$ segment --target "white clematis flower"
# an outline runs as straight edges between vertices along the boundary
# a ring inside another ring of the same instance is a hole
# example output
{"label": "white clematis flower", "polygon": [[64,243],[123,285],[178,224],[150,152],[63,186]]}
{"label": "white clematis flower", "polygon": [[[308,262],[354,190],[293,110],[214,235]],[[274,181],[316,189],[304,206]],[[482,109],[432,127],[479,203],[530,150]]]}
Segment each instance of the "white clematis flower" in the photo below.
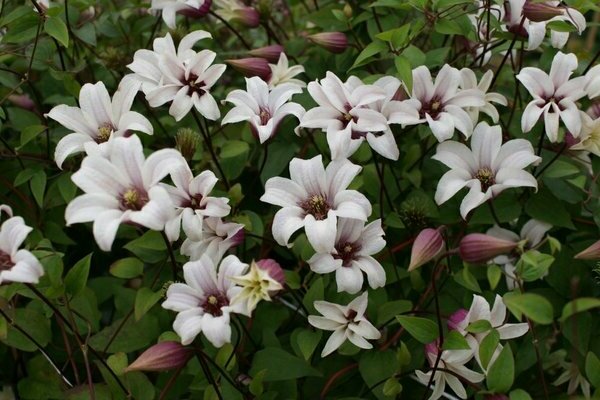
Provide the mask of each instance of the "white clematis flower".
{"label": "white clematis flower", "polygon": [[368,293],[365,292],[344,306],[324,301],[314,301],[314,307],[323,316],[316,316],[310,315],[308,318],[309,323],[316,328],[333,332],[327,341],[320,356],[325,357],[333,352],[337,349],[347,340],[362,349],[370,349],[374,346],[366,340],[379,339],[382,334],[370,323],[364,315],[368,304]]}
{"label": "white clematis flower", "polygon": [[261,268],[257,262],[252,261],[249,271],[244,275],[236,277],[231,277],[229,279],[243,288],[231,301],[232,304],[239,302],[243,304],[246,310],[247,314],[251,314],[261,300],[272,302],[271,295],[283,289],[283,285],[272,276],[267,269]]}
{"label": "white clematis flower", "polygon": [[244,236],[243,225],[235,223],[225,222],[220,218],[212,217],[208,217],[203,219],[202,231],[202,235],[200,240],[185,239],[180,249],[181,254],[188,256],[191,261],[197,260],[205,255],[218,262],[229,249],[238,245],[243,241]]}
{"label": "white clematis flower", "polygon": [[343,217],[366,221],[372,210],[371,205],[364,195],[355,190],[346,190],[350,183],[360,172],[361,168],[346,159],[333,161],[324,169],[321,155],[308,160],[294,158],[290,163],[289,167],[291,179],[276,177],[270,178],[265,184],[265,194],[261,197],[261,201],[282,207],[275,215],[272,226],[273,237],[281,245],[290,246],[288,242],[292,234],[304,226],[309,243],[318,252],[329,252],[334,247],[337,229],[337,217]]}
{"label": "white clematis flower", "polygon": [[582,119],[582,130],[577,143],[569,147],[569,149],[587,151],[597,156],[600,156],[600,118],[594,119],[584,112],[579,112]]}
{"label": "white clematis flower", "polygon": [[306,111],[298,103],[288,102],[294,94],[302,93],[302,89],[296,85],[290,84],[282,84],[271,90],[265,81],[258,77],[246,78],[247,91],[235,90],[229,93],[225,101],[234,104],[234,108],[227,113],[223,119],[222,124],[234,123],[242,121],[249,121],[253,135],[258,138],[261,144],[275,135],[282,120],[288,115],[293,115],[300,120]]}
{"label": "white clematis flower", "polygon": [[[466,380],[473,383],[481,382],[486,377],[482,374],[469,369],[464,365],[473,358],[473,350],[446,350],[442,351],[438,365],[438,369],[429,371],[425,373],[418,370],[414,372],[421,383],[428,385],[433,373],[433,391],[428,400],[437,400],[444,394],[447,385],[462,399],[467,399],[467,393],[462,383],[457,376],[461,377]],[[433,342],[425,346],[425,350],[427,359],[431,368],[435,366],[439,351],[437,342]]]}
{"label": "white clematis flower", "polygon": [[426,66],[421,66],[413,70],[413,85],[411,99],[405,102],[410,105],[417,111],[420,119],[414,122],[409,118],[405,120],[401,119],[396,122],[408,124],[421,123],[426,122],[439,142],[451,139],[456,128],[467,138],[473,133],[473,122],[466,110],[470,107],[485,107],[484,93],[479,88],[461,89],[461,74],[459,70],[446,64],[442,68],[437,75],[434,83],[429,70]]}
{"label": "white clematis flower", "polygon": [[387,97],[384,90],[377,86],[364,84],[358,77],[351,76],[344,84],[333,72],[327,72],[326,78],[308,84],[308,91],[318,106],[307,111],[302,118],[300,126],[305,128],[320,129],[327,132],[327,140],[333,160],[350,157],[359,147],[369,133],[384,132],[388,127],[387,118],[380,112],[368,107],[374,103]]}
{"label": "white clematis flower", "polygon": [[[552,227],[550,224],[532,219],[523,225],[519,235],[513,232],[495,225],[486,232],[487,235],[493,236],[502,239],[512,241],[516,243],[520,242],[524,242],[523,249],[530,249],[538,245],[544,238],[546,234]],[[500,265],[504,270],[506,277],[507,288],[512,291],[516,286],[519,279],[516,274],[516,268],[515,264],[519,258],[511,254],[497,256],[488,263]]]}
{"label": "white clematis flower", "polygon": [[[0,225],[0,285],[9,282],[16,282],[37,284],[40,277],[44,275],[44,269],[38,260],[30,251],[23,249],[19,249],[32,229],[31,227],[25,225],[23,218],[16,216],[8,219]],[[5,211],[8,215],[12,216],[12,211],[9,206],[4,205],[0,205],[0,212]]]}
{"label": "white clematis flower", "polygon": [[157,151],[145,159],[141,142],[137,135],[126,138],[116,138],[109,143],[105,157],[99,154],[88,155],[83,161],[79,170],[72,175],[72,180],[84,193],[71,201],[66,208],[65,216],[67,225],[93,221],[93,234],[100,248],[105,251],[109,251],[115,238],[120,223],[133,223],[158,231],[163,229],[166,222],[172,218],[175,210],[168,193],[163,187],[157,185],[172,169],[185,162],[180,153],[172,149],[165,149]]}
{"label": "white clematis flower", "polygon": [[239,294],[242,288],[234,283],[230,278],[242,276],[248,270],[248,265],[243,263],[233,254],[223,259],[218,268],[215,262],[205,255],[199,260],[186,263],[183,267],[185,283],[175,283],[169,286],[166,295],[167,299],[162,304],[163,308],[174,311],[178,313],[173,325],[174,330],[180,336],[182,345],[189,345],[201,332],[214,346],[218,348],[231,341],[230,314],[235,313],[248,315],[242,303],[233,304],[232,299]]}
{"label": "white clematis flower", "polygon": [[154,39],[154,51],[144,50],[139,50],[135,53],[133,62],[127,67],[135,72],[134,77],[142,82],[142,88],[151,107],[158,107],[166,103],[172,102],[168,112],[178,121],[185,117],[193,107],[202,115],[209,120],[217,120],[220,116],[220,111],[216,102],[210,93],[212,87],[227,68],[224,64],[212,64],[216,56],[215,52],[208,50],[202,50],[196,53],[192,48],[197,41],[211,37],[210,33],[199,30],[186,35],[180,42],[177,51],[169,33],[164,38]]}
{"label": "white clematis flower", "polygon": [[532,187],[537,189],[537,182],[533,175],[523,170],[527,166],[540,162],[541,158],[535,155],[531,143],[523,139],[513,139],[502,145],[502,132],[500,126],[490,126],[483,121],[476,127],[471,140],[471,149],[459,142],[449,141],[439,144],[436,153],[432,158],[443,163],[451,169],[443,175],[438,184],[434,200],[440,205],[448,200],[465,187],[470,189],[461,204],[460,209],[461,216],[465,219],[469,212],[506,189],[517,187]]}
{"label": "white clematis flower", "polygon": [[140,87],[140,83],[133,79],[125,78],[121,82],[111,101],[108,91],[101,81],[94,84],[85,84],[81,89],[79,95],[80,108],[64,105],[57,105],[45,116],[58,122],[72,132],[61,139],[55,149],[55,160],[60,169],[64,161],[71,154],[83,151],[92,151],[96,144],[103,144],[112,138],[130,135],[134,131],[140,131],[151,135],[153,131],[152,125],[144,116],[131,110],[134,99]]}
{"label": "white clematis flower", "polygon": [[374,221],[365,227],[364,221],[352,219],[339,218],[334,248],[327,252],[317,252],[308,262],[312,271],[322,274],[335,272],[338,292],[345,291],[352,294],[359,292],[362,288],[363,282],[363,273],[366,274],[370,287],[374,289],[384,286],[386,281],[385,271],[379,262],[371,256],[384,249],[386,243],[383,237],[384,233],[382,228],[380,219]]}
{"label": "white clematis flower", "polygon": [[150,11],[157,10],[162,11],[162,18],[166,25],[171,29],[176,29],[176,14],[184,15],[188,17],[197,18],[204,16],[209,12],[212,1],[210,0],[152,0]]}
{"label": "white clematis flower", "polygon": [[285,53],[281,51],[277,64],[269,64],[271,71],[271,75],[268,82],[269,88],[274,88],[281,84],[293,84],[301,88],[307,87],[305,81],[293,77],[305,72],[304,67],[300,65],[290,66],[288,59]]}
{"label": "white clematis flower", "polygon": [[464,67],[460,72],[461,74],[461,89],[479,89],[484,95],[484,100],[485,104],[481,107],[470,107],[465,110],[470,114],[474,126],[479,122],[479,113],[482,112],[489,116],[494,123],[498,123],[499,115],[494,103],[500,105],[507,106],[507,101],[506,97],[498,93],[492,92],[488,93],[494,74],[490,69],[484,74],[478,84],[477,78],[473,70]]}
{"label": "white clematis flower", "polygon": [[177,241],[182,227],[188,239],[199,242],[202,238],[203,219],[207,217],[224,217],[230,213],[229,198],[215,197],[208,196],[218,181],[213,171],[205,171],[194,177],[187,163],[182,163],[170,173],[175,187],[166,184],[162,185],[169,193],[176,209],[175,217],[168,221],[165,227],[165,231],[170,241]]}
{"label": "white clematis flower", "polygon": [[527,89],[534,99],[526,107],[523,113],[521,123],[523,132],[529,132],[543,114],[546,135],[552,143],[558,141],[559,119],[563,121],[566,127],[574,137],[578,137],[582,126],[582,122],[579,110],[575,102],[585,96],[586,77],[569,78],[578,65],[577,57],[573,54],[565,54],[559,51],[553,60],[549,75],[536,67],[524,67],[516,77]]}

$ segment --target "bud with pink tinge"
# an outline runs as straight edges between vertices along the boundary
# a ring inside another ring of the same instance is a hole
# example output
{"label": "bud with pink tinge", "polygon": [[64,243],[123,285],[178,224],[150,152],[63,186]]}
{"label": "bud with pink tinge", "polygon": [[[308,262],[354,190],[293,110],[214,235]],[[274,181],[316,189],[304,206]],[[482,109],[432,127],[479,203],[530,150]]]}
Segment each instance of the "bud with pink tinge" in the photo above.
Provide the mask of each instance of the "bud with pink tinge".
{"label": "bud with pink tinge", "polygon": [[439,228],[437,229],[427,228],[422,230],[416,238],[413,244],[411,252],[411,259],[408,271],[411,271],[421,266],[434,259],[442,251],[445,246],[445,244]]}
{"label": "bud with pink tinge", "polygon": [[518,242],[502,239],[489,235],[479,233],[475,233],[464,236],[459,245],[459,252],[462,260],[471,263],[484,263],[499,255],[509,253],[518,246]]}
{"label": "bud with pink tinge", "polygon": [[199,18],[203,17],[209,13],[212,4],[212,0],[204,0],[202,4],[198,7],[194,7],[189,5],[177,11],[178,14],[188,17],[193,18]]}
{"label": "bud with pink tinge", "polygon": [[232,20],[237,21],[246,26],[250,28],[254,28],[260,26],[260,15],[257,10],[251,7],[243,7],[245,8],[240,8],[233,10],[233,15]]}
{"label": "bud with pink tinge", "polygon": [[600,259],[600,240],[594,243],[590,246],[576,255],[575,256],[576,259],[589,260],[595,260]]}
{"label": "bud with pink tinge", "polygon": [[257,76],[267,82],[271,75],[271,70],[267,60],[263,58],[255,57],[249,57],[251,58],[246,58],[234,60],[225,60],[226,63],[230,64],[233,68],[237,70],[247,77]]}
{"label": "bud with pink tinge", "polygon": [[450,315],[447,321],[448,327],[451,330],[457,330],[460,325],[466,318],[468,314],[468,310],[464,309],[461,308]]}
{"label": "bud with pink tinge", "polygon": [[32,110],[35,108],[35,104],[31,98],[28,95],[24,94],[21,95],[17,94],[12,94],[8,96],[8,100],[18,107],[28,110]]}
{"label": "bud with pink tinge", "polygon": [[342,53],[346,50],[348,46],[348,42],[347,38],[345,34],[340,32],[322,32],[324,33],[319,33],[308,36],[308,40],[320,46],[333,53],[337,54]]}
{"label": "bud with pink tinge", "polygon": [[553,18],[564,14],[564,9],[556,6],[550,5],[543,3],[535,3],[528,0],[523,6],[523,15],[531,21],[536,22],[542,22],[547,21]]}
{"label": "bud with pink tinge", "polygon": [[283,270],[278,262],[272,259],[262,259],[256,262],[256,263],[259,268],[267,272],[269,276],[283,286],[285,285],[285,275]]}
{"label": "bud with pink tinge", "polygon": [[600,102],[596,102],[586,110],[586,113],[592,117],[592,119],[596,119],[600,118]]}
{"label": "bud with pink tinge", "polygon": [[280,57],[280,55],[284,50],[283,46],[277,44],[250,50],[248,54],[255,57],[263,58],[272,63],[277,63]]}
{"label": "bud with pink tinge", "polygon": [[188,362],[192,355],[192,350],[183,346],[178,342],[172,341],[165,341],[154,345],[145,351],[131,364],[125,370],[125,372],[136,371],[162,371],[174,369],[182,367]]}

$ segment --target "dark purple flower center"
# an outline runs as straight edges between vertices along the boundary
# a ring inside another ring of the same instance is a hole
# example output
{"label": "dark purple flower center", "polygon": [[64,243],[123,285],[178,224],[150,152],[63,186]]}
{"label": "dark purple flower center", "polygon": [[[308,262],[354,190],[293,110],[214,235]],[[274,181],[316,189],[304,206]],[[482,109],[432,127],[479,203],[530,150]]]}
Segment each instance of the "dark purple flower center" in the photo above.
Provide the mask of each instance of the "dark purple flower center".
{"label": "dark purple flower center", "polygon": [[205,312],[210,314],[216,317],[224,315],[221,308],[229,305],[229,300],[225,294],[221,292],[216,292],[218,293],[209,294],[201,305],[201,306]]}
{"label": "dark purple flower center", "polygon": [[202,204],[203,197],[202,194],[194,194],[196,195],[191,195],[189,201],[183,205],[186,207],[199,210],[202,210],[206,208],[206,206]]}
{"label": "dark purple flower center", "polygon": [[482,192],[486,192],[489,188],[495,184],[495,174],[491,169],[487,167],[483,167],[478,170],[473,177],[475,179],[480,180]]}
{"label": "dark purple flower center", "polygon": [[346,316],[346,319],[349,321],[353,321],[356,317],[358,314],[356,310],[350,309],[352,310],[349,310]]}
{"label": "dark purple flower center", "polygon": [[317,220],[324,220],[327,216],[328,212],[331,208],[325,197],[321,195],[313,195],[299,205],[306,213],[311,215]]}
{"label": "dark purple flower center", "polygon": [[272,117],[270,112],[268,109],[264,108],[261,107],[260,110],[259,114],[260,120],[261,125],[266,125],[271,118]]}
{"label": "dark purple flower center", "polygon": [[197,82],[198,78],[198,76],[192,73],[191,73],[189,77],[186,82],[182,82],[188,86],[188,96],[192,96],[193,93],[198,93],[196,94],[200,97],[208,91],[204,88],[206,87],[206,83],[202,80]]}
{"label": "dark purple flower center", "polygon": [[435,96],[427,102],[422,103],[420,111],[420,118],[424,118],[427,113],[433,120],[437,119],[438,115],[443,111],[444,105],[439,97]]}
{"label": "dark purple flower center", "polygon": [[120,203],[122,210],[130,210],[137,211],[141,210],[146,203],[148,203],[149,199],[147,194],[144,190],[140,190],[136,188],[130,188],[121,194]]}
{"label": "dark purple flower center", "polygon": [[337,244],[335,248],[338,253],[333,255],[334,258],[342,260],[342,265],[345,267],[349,267],[351,262],[356,258],[356,253],[360,250],[360,246],[355,243],[345,242]]}
{"label": "dark purple flower center", "polygon": [[0,250],[0,271],[4,271],[12,269],[15,265],[10,255]]}

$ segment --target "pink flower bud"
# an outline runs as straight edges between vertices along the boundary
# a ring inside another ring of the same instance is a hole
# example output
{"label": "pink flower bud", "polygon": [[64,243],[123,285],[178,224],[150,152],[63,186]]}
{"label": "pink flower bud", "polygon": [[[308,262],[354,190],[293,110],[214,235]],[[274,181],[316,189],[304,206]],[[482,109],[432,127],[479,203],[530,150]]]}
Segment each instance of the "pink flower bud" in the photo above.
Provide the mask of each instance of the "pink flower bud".
{"label": "pink flower bud", "polygon": [[518,243],[488,235],[479,233],[475,233],[464,236],[459,245],[459,252],[462,259],[467,262],[472,263],[483,263],[488,261],[499,255],[510,253],[513,249],[517,247]]}
{"label": "pink flower bud", "polygon": [[187,17],[194,18],[199,18],[203,17],[209,13],[212,4],[212,0],[204,0],[202,4],[199,8],[189,6],[182,9],[177,12],[178,14],[183,15]]}
{"label": "pink flower bud", "polygon": [[260,26],[260,15],[257,10],[251,7],[246,7],[242,8],[234,9],[233,13],[236,15],[232,19],[237,21],[246,26],[250,28],[254,28]]}
{"label": "pink flower bud", "polygon": [[575,259],[590,260],[595,260],[600,259],[600,240],[594,243],[590,246],[584,250],[580,252],[574,257]]}
{"label": "pink flower bud", "polygon": [[307,39],[333,53],[337,54],[342,53],[346,50],[348,46],[348,42],[347,38],[345,34],[340,32],[323,32],[307,36],[309,37]]}
{"label": "pink flower bud", "polygon": [[449,330],[457,330],[461,323],[464,321],[468,314],[468,310],[460,308],[452,314],[449,317],[447,321],[448,325]]}
{"label": "pink flower bud", "polygon": [[285,285],[285,277],[284,272],[279,263],[272,259],[262,259],[258,261],[257,260],[256,265],[261,269],[267,271],[270,277],[276,281],[283,286]]}
{"label": "pink flower bud", "polygon": [[8,100],[14,104],[15,106],[28,110],[34,110],[35,108],[35,104],[31,98],[27,95],[25,94],[20,95],[16,94],[12,94],[8,96]]}
{"label": "pink flower bud", "polygon": [[595,103],[587,109],[586,113],[593,119],[597,119],[600,118],[600,102],[597,102]]}
{"label": "pink flower bud", "polygon": [[278,44],[274,44],[276,45],[272,45],[255,49],[249,51],[248,54],[255,57],[263,58],[272,63],[277,63],[279,59],[280,55],[284,50],[283,46]]}
{"label": "pink flower bud", "polygon": [[419,233],[414,242],[412,247],[410,264],[408,268],[408,272],[414,270],[434,259],[444,248],[445,244],[439,228],[438,229],[426,228]]}
{"label": "pink flower bud", "polygon": [[182,346],[179,342],[171,341],[165,341],[152,346],[145,351],[131,364],[126,368],[125,372],[136,371],[163,371],[183,367],[191,357],[191,349]]}
{"label": "pink flower bud", "polygon": [[245,233],[243,227],[239,227],[241,228],[231,237],[231,247],[235,247],[238,246],[244,242],[245,237]]}
{"label": "pink flower bud", "polygon": [[543,3],[535,3],[527,0],[523,6],[523,15],[531,21],[536,22],[542,22],[547,21],[553,18],[564,14],[564,9],[556,6],[550,5]]}
{"label": "pink flower bud", "polygon": [[226,60],[225,62],[231,65],[235,69],[242,73],[244,76],[248,77],[257,76],[267,82],[271,75],[271,70],[267,60],[263,58],[255,57],[249,57],[251,58],[246,58],[234,60]]}

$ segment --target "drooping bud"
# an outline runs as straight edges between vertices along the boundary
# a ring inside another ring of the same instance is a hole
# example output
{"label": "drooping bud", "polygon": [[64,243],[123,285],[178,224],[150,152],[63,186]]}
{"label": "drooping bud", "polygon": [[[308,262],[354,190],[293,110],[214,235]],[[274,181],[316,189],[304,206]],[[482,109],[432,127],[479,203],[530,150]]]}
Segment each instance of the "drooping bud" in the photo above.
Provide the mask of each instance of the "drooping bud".
{"label": "drooping bud", "polygon": [[233,15],[231,19],[237,21],[246,26],[250,28],[254,28],[260,26],[260,15],[257,10],[251,7],[244,7],[242,8],[238,8],[232,11]]}
{"label": "drooping bud", "polygon": [[447,321],[448,327],[451,330],[457,330],[462,322],[465,320],[468,314],[468,310],[460,308],[452,314],[449,317]]}
{"label": "drooping bud", "polygon": [[176,143],[176,148],[183,156],[186,160],[190,161],[195,153],[197,147],[199,143],[199,138],[198,133],[193,130],[189,128],[180,128],[177,132],[175,139]]}
{"label": "drooping bud", "polygon": [[564,14],[564,10],[563,8],[543,3],[535,3],[528,0],[523,6],[523,15],[531,21],[536,22],[542,22],[547,21],[553,18]]}
{"label": "drooping bud", "polygon": [[262,259],[256,262],[257,267],[267,272],[271,278],[278,282],[281,286],[285,285],[285,275],[283,270],[278,262],[272,259]]}
{"label": "drooping bud", "polygon": [[257,57],[249,57],[251,58],[246,58],[234,60],[225,60],[226,63],[230,64],[233,68],[237,70],[247,77],[257,76],[267,82],[271,75],[271,70],[267,60],[263,58]]}
{"label": "drooping bud", "polygon": [[338,54],[342,53],[346,50],[348,46],[348,42],[347,38],[345,34],[340,32],[323,32],[307,36],[309,37],[307,39],[333,53]]}
{"label": "drooping bud", "polygon": [[437,229],[428,228],[421,231],[415,240],[412,247],[410,264],[408,268],[408,272],[414,270],[434,259],[443,249],[445,245],[444,241],[439,228]]}
{"label": "drooping bud", "polygon": [[187,17],[194,18],[199,18],[203,17],[209,13],[212,4],[212,0],[204,0],[202,4],[198,7],[194,7],[190,6],[183,8],[176,13],[183,15]]}
{"label": "drooping bud", "polygon": [[462,259],[467,262],[472,263],[484,263],[499,255],[509,253],[518,246],[518,242],[502,239],[489,235],[478,233],[475,233],[464,236],[459,245],[459,252]]}
{"label": "drooping bud", "polygon": [[589,260],[595,260],[600,259],[600,240],[594,243],[590,246],[577,254],[574,258],[576,259]]}
{"label": "drooping bud", "polygon": [[35,108],[35,104],[31,98],[28,95],[24,94],[21,95],[17,94],[12,94],[8,96],[8,100],[14,104],[15,106],[28,110],[34,110]]}
{"label": "drooping bud", "polygon": [[248,54],[255,57],[263,58],[272,63],[277,63],[279,59],[280,55],[284,50],[283,46],[277,44],[267,46],[255,49],[249,50]]}
{"label": "drooping bud", "polygon": [[183,367],[191,357],[192,353],[191,349],[182,346],[179,342],[171,341],[165,341],[152,346],[145,351],[131,364],[125,370],[125,372],[136,371],[164,371]]}

